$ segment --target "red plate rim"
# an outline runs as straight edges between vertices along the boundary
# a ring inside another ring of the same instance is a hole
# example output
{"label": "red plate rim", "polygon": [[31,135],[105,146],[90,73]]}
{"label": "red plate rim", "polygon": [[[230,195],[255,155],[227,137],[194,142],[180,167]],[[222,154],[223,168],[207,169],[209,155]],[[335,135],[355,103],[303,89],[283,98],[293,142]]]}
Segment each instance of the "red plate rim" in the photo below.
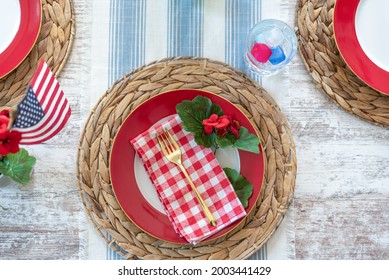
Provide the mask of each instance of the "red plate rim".
{"label": "red plate rim", "polygon": [[[114,138],[110,155],[109,168],[112,187],[114,193],[121,208],[127,217],[139,228],[150,235],[158,239],[173,243],[184,244],[188,244],[188,242],[177,234],[174,230],[167,216],[162,214],[157,210],[144,198],[136,184],[133,167],[135,152],[128,139],[131,139],[147,129],[162,118],[175,113],[175,105],[184,100],[192,100],[195,96],[200,95],[206,96],[214,102],[218,103],[226,113],[230,114],[229,110],[234,110],[233,116],[237,114],[245,119],[237,118],[250,132],[258,134],[256,127],[252,123],[239,108],[226,99],[213,93],[202,90],[192,89],[179,89],[161,93],[143,102],[134,109],[122,124]],[[264,180],[265,163],[262,146],[260,144],[260,155],[239,150],[240,159],[251,163],[249,164],[241,164],[241,172],[254,186],[253,194],[250,198],[248,207],[246,208],[247,216],[254,208],[259,198]],[[245,218],[242,218],[200,243],[207,242],[221,237],[233,230],[243,222]],[[158,110],[154,109],[149,108],[141,114],[140,109],[144,108],[148,102],[157,102]],[[140,116],[144,117],[144,123],[139,123],[133,128],[130,124],[132,119]],[[158,102],[160,98],[165,98],[169,103],[173,103],[174,106],[164,104],[165,102]],[[148,213],[147,218],[143,218],[144,213]],[[252,167],[257,165],[259,170]],[[159,114],[159,109],[164,111]],[[142,217],[138,217],[141,211]],[[137,187],[130,187],[133,185]]]}
{"label": "red plate rim", "polygon": [[338,0],[335,2],[334,13],[334,18],[333,22],[334,26],[334,38],[340,52],[346,63],[355,74],[370,87],[384,94],[389,95],[389,72],[379,67],[372,61],[368,57],[363,50],[358,40],[355,25],[355,19],[356,13],[360,0]]}
{"label": "red plate rim", "polygon": [[42,0],[20,0],[21,15],[21,19],[18,31],[10,44],[0,55],[0,78],[4,77],[20,65],[30,52],[35,44],[40,32],[42,16]]}

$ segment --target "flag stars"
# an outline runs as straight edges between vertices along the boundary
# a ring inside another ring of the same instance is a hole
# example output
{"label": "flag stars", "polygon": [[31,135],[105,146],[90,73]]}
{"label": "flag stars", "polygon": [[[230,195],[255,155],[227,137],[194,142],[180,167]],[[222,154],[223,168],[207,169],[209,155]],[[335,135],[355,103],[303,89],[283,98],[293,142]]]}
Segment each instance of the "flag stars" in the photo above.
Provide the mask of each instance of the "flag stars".
{"label": "flag stars", "polygon": [[14,123],[14,127],[19,128],[26,128],[31,127],[38,123],[44,116],[44,113],[31,87],[30,87],[28,91],[26,96],[18,106],[18,116]]}

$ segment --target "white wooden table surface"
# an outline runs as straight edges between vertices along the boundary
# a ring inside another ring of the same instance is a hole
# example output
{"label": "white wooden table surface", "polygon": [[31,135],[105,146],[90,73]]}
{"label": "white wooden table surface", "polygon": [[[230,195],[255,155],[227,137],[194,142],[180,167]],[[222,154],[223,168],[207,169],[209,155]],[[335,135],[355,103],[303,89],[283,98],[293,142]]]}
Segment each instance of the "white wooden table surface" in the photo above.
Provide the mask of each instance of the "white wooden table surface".
{"label": "white wooden table surface", "polygon": [[[294,225],[292,230],[295,259],[389,259],[389,129],[377,127],[348,114],[339,108],[315,87],[298,54],[287,70],[273,77],[264,80],[264,86],[277,102],[289,121],[297,148],[298,172],[294,203],[290,211]],[[72,106],[72,116],[64,131],[46,144],[29,147],[29,151],[38,158],[31,182],[28,186],[20,186],[6,179],[0,182],[0,259],[87,259],[87,233],[90,223],[84,212],[77,188],[76,171],[76,155],[80,132],[90,111],[90,98],[88,88],[92,78],[90,73],[91,15],[92,0],[74,0],[76,15],[76,35],[70,59],[58,78]],[[281,1],[282,19],[294,26],[295,1]]]}

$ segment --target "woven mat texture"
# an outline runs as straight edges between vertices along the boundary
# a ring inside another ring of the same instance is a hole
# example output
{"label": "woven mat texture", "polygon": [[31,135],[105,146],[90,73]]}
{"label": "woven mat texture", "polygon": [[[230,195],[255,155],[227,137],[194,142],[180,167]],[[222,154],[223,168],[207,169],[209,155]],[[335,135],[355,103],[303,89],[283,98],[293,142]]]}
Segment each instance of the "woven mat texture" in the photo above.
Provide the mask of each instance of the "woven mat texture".
{"label": "woven mat texture", "polygon": [[[202,58],[186,57],[174,57],[150,63],[137,69],[115,82],[100,99],[88,118],[80,140],[77,168],[79,191],[87,213],[91,221],[100,234],[112,248],[128,259],[246,259],[261,247],[275,231],[281,222],[293,198],[297,168],[294,142],[287,121],[277,105],[264,89],[242,72],[222,63]],[[114,138],[120,126],[129,114],[140,104],[151,97],[165,91],[184,88],[202,89],[224,97],[241,109],[255,124],[260,133],[260,138],[264,149],[266,165],[264,182],[258,202],[255,208],[236,229],[218,239],[196,245],[180,245],[159,240],[143,232],[130,221],[120,207],[114,195],[110,181],[109,166],[110,150]]]}
{"label": "woven mat texture", "polygon": [[333,29],[333,17],[335,0],[298,0],[297,4],[296,23],[296,32],[299,42],[299,49],[307,69],[312,77],[318,88],[322,90],[329,98],[346,111],[361,118],[369,122],[380,126],[389,127],[389,96],[378,92],[368,86],[355,75],[348,67],[342,58],[335,43]]}
{"label": "woven mat texture", "polygon": [[42,23],[41,30],[35,45],[29,54],[17,68],[7,75],[0,79],[0,106],[4,106],[11,107],[19,103],[23,98],[40,59],[44,59],[51,69],[54,74],[58,75],[65,63],[70,52],[75,30],[75,25],[73,5],[72,0],[42,0]]}

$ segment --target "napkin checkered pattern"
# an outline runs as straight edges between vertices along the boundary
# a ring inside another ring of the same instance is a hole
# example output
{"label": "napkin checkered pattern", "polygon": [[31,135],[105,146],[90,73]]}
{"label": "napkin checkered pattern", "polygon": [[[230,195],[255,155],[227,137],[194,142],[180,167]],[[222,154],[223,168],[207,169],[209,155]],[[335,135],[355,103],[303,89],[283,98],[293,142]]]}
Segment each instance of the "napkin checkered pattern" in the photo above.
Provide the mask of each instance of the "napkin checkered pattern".
{"label": "napkin checkered pattern", "polygon": [[[176,232],[190,243],[195,244],[214,234],[239,219],[245,217],[246,213],[222,168],[220,166],[211,149],[200,146],[196,143],[192,134],[185,131],[182,127],[182,122],[178,115],[174,116],[159,126],[152,127],[135,138],[131,142],[143,162],[145,168],[158,193],[159,197]],[[205,202],[217,221],[217,227],[210,226],[208,221],[195,195],[179,167],[167,160],[163,155],[158,144],[156,136],[157,132],[161,132],[165,128],[170,132],[181,147],[183,164]]]}

